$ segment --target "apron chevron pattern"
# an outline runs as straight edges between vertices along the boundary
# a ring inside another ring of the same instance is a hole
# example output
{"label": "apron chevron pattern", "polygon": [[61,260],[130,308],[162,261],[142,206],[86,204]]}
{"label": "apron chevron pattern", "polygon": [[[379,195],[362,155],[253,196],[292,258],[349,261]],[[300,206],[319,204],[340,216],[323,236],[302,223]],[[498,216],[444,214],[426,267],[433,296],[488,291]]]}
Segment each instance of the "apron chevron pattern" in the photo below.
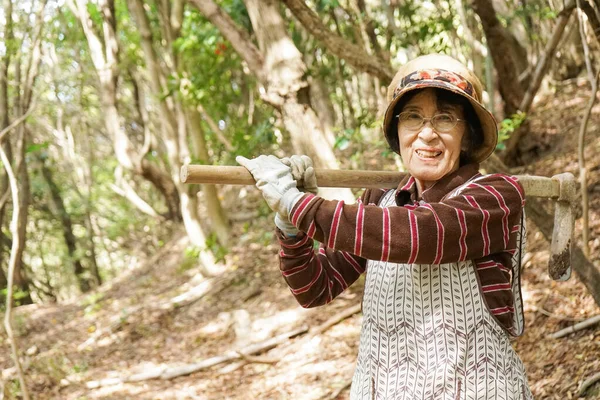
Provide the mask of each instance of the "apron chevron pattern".
{"label": "apron chevron pattern", "polygon": [[[363,319],[357,363],[351,390],[351,400],[387,399],[410,400],[529,400],[534,398],[528,388],[523,364],[513,349],[508,335],[496,321],[486,306],[472,261],[436,265],[400,264],[378,261],[368,261],[363,306]],[[517,266],[513,281],[513,292],[518,310],[515,314],[517,331],[522,329],[522,301],[520,295]],[[395,206],[393,189],[382,198],[380,206]],[[520,265],[520,250],[515,255],[514,265]]]}

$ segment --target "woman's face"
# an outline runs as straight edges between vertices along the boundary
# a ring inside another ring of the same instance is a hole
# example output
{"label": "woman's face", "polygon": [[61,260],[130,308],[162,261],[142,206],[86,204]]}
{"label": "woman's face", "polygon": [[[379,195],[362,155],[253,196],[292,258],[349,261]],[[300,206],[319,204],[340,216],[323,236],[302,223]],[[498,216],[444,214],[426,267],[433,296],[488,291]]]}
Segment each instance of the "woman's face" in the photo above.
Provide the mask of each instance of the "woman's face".
{"label": "woman's face", "polygon": [[[455,127],[448,132],[438,132],[433,128],[431,121],[427,121],[420,129],[408,129],[402,122],[398,122],[398,134],[400,151],[403,162],[409,173],[415,178],[420,193],[446,175],[458,169],[462,141],[466,127],[465,121],[458,121]],[[438,109],[436,102],[436,90],[428,88],[420,91],[412,97],[400,112],[414,111],[426,118],[430,118],[439,113],[449,113],[461,120],[465,117],[461,106],[446,105]]]}

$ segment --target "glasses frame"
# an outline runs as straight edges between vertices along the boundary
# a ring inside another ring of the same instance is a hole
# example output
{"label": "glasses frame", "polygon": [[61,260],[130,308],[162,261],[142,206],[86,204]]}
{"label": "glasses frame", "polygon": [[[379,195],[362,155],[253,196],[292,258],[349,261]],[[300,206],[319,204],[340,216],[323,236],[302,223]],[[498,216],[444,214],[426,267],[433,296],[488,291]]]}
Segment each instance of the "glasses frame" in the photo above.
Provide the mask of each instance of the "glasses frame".
{"label": "glasses frame", "polygon": [[[452,114],[447,112],[443,113],[437,113],[431,117],[427,118],[418,112],[414,111],[406,111],[395,115],[394,117],[398,119],[398,123],[401,123],[402,121],[400,117],[404,114],[418,114],[421,118],[421,122],[419,126],[415,127],[406,127],[407,129],[415,131],[420,129],[424,126],[426,122],[430,122],[433,129],[439,132],[445,133],[449,132],[456,127],[457,123],[463,121],[463,122],[466,120],[458,118]],[[442,116],[443,115],[449,115],[455,121],[453,125],[447,129],[440,129],[435,125],[438,125],[434,122],[436,117]]]}

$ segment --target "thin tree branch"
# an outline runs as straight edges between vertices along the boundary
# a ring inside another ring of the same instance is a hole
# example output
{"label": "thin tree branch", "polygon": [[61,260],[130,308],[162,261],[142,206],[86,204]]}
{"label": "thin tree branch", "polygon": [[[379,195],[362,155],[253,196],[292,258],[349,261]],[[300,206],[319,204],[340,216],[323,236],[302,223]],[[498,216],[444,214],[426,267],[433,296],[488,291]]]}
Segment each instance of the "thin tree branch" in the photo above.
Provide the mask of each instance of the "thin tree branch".
{"label": "thin tree branch", "polygon": [[390,66],[385,64],[378,58],[368,54],[364,49],[359,46],[348,41],[342,37],[334,33],[323,24],[318,15],[307,6],[303,0],[282,0],[294,15],[315,38],[321,42],[329,50],[336,56],[345,60],[356,69],[360,71],[366,72],[381,79],[382,84],[387,85],[393,78],[394,72]]}
{"label": "thin tree branch", "polygon": [[228,152],[233,152],[234,148],[230,141],[225,137],[221,131],[218,126],[212,118],[206,111],[202,105],[198,105],[197,110],[199,111],[203,118],[208,124],[210,128],[214,133],[217,137],[219,141],[223,144]]}
{"label": "thin tree branch", "polygon": [[586,67],[591,86],[590,100],[584,114],[578,137],[578,156],[580,176],[579,177],[581,186],[583,218],[582,237],[582,247],[585,254],[588,258],[590,254],[589,241],[589,205],[587,185],[587,172],[585,160],[584,144],[588,121],[590,117],[592,109],[596,100],[596,95],[598,88],[598,80],[600,75],[596,75],[593,69],[589,48],[586,38],[583,16],[580,0],[577,0],[579,29],[583,47]]}
{"label": "thin tree branch", "polygon": [[[559,14],[558,20],[555,27],[551,38],[547,43],[544,51],[536,66],[530,81],[528,88],[518,106],[518,110],[527,114],[532,106],[533,100],[539,89],[542,81],[550,66],[559,43],[571,14],[575,7],[575,0],[568,0],[563,9]],[[523,133],[523,129],[516,129],[506,143],[505,157],[510,157],[516,148]]]}
{"label": "thin tree branch", "polygon": [[260,81],[264,81],[263,65],[264,61],[259,49],[252,43],[247,32],[238,27],[231,17],[226,13],[212,0],[190,0],[190,3],[194,5],[209,21],[215,25],[231,44],[236,51],[244,60],[252,72]]}
{"label": "thin tree branch", "polygon": [[[22,245],[18,231],[18,222],[21,211],[19,199],[19,191],[17,181],[10,162],[5,152],[0,139],[0,158],[6,171],[8,177],[12,194],[12,201],[13,205],[12,216],[10,227],[13,239],[11,249],[8,270],[6,306],[4,324],[11,345],[12,355],[18,375],[21,388],[21,392],[24,400],[29,400],[29,395],[22,367],[20,361],[18,347],[11,325],[13,297],[13,291],[15,270],[18,262],[17,255],[19,249]],[[3,134],[7,134],[10,130],[4,129]],[[24,117],[21,122],[25,119]]]}
{"label": "thin tree branch", "polygon": [[0,143],[4,140],[4,136],[17,127],[27,119],[27,118],[32,112],[34,110],[36,101],[35,102],[35,98],[30,104],[28,109],[27,112],[15,120],[8,126],[0,131]]}
{"label": "thin tree branch", "polygon": [[555,52],[566,26],[571,14],[575,7],[575,0],[568,0],[563,9],[560,13],[554,30],[552,36],[548,42],[541,58],[538,63],[534,72],[528,89],[519,106],[519,110],[525,113],[528,113],[534,98],[549,67],[554,57]]}
{"label": "thin tree branch", "polygon": [[468,23],[464,7],[462,0],[455,0],[455,5],[457,9],[461,24],[462,25],[463,35],[465,39],[474,50],[478,52],[481,56],[485,58],[488,54],[488,50],[486,46],[480,41],[476,39],[468,25]]}

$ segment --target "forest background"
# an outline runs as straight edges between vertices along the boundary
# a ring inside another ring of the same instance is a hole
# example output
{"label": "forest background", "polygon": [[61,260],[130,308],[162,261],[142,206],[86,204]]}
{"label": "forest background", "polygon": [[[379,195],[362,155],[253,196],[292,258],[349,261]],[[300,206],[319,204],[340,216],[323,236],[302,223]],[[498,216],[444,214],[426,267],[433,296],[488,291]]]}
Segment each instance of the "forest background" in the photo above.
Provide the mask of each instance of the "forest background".
{"label": "forest background", "polygon": [[[564,284],[551,281],[546,270],[553,219],[552,201],[528,201],[528,248],[522,267],[527,325],[525,335],[513,342],[526,365],[535,398],[600,398],[600,331],[594,324],[558,339],[548,335],[600,314],[600,273],[598,263],[600,220],[600,108],[595,106],[600,50],[600,3],[596,0],[431,0],[187,0],[1,0],[0,29],[0,295],[6,335],[0,336],[0,398],[71,399],[250,399],[346,399],[357,350],[362,280],[328,306],[318,310],[301,310],[279,276],[271,212],[253,187],[181,184],[179,169],[188,164],[235,165],[235,156],[309,154],[320,168],[402,170],[401,159],[388,149],[380,129],[386,86],[398,67],[415,56],[435,52],[446,53],[470,65],[485,85],[484,101],[500,122],[500,144],[483,171],[550,176],[571,171],[579,181],[573,254],[574,277]],[[324,189],[322,195],[354,201],[357,191]]]}

